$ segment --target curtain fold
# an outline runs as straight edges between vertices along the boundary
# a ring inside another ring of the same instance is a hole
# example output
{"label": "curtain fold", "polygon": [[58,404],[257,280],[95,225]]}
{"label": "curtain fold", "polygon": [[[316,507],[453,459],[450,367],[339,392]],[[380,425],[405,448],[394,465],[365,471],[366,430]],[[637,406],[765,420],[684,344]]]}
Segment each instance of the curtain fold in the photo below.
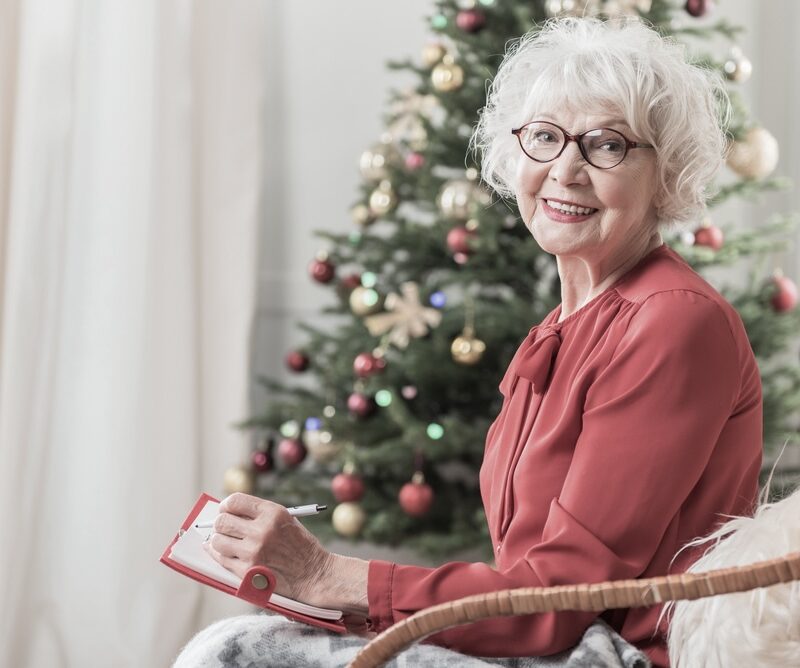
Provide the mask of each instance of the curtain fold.
{"label": "curtain fold", "polygon": [[261,214],[264,85],[262,73],[265,7],[243,0],[228,3],[88,1],[17,0],[3,5],[0,23],[0,313],[0,595],[0,666],[165,666],[202,622],[238,608],[160,565],[157,559],[200,490],[218,493],[223,470],[246,453],[246,437],[231,426],[247,413],[249,338],[255,303],[256,230]]}

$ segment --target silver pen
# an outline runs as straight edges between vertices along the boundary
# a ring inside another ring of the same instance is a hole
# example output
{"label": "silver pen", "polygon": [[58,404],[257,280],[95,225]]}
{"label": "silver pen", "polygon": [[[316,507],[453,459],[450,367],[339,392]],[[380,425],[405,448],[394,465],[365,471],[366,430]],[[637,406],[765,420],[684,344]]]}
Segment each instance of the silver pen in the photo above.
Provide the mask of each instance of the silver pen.
{"label": "silver pen", "polygon": [[[289,514],[295,517],[302,517],[316,514],[327,509],[327,505],[311,504],[298,506],[286,508]],[[213,528],[214,520],[205,522],[195,523],[193,527],[200,529]]]}

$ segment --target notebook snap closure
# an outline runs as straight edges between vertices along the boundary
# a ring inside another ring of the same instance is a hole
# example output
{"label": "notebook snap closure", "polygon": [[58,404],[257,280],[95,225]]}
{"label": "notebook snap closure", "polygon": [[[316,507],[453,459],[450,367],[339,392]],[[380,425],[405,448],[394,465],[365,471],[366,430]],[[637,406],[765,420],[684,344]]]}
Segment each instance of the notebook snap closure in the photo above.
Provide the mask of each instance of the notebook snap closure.
{"label": "notebook snap closure", "polygon": [[254,588],[261,590],[268,588],[268,581],[267,577],[262,574],[256,574],[252,577],[251,582]]}

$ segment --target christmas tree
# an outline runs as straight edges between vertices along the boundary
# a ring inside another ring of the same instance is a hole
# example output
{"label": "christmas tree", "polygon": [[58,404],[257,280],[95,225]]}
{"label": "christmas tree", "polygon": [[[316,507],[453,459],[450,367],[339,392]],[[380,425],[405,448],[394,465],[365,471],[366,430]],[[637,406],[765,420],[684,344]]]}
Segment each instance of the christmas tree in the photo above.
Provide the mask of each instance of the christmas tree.
{"label": "christmas tree", "polygon": [[[508,41],[558,15],[616,17],[639,14],[665,34],[688,43],[698,63],[720,70],[728,80],[733,108],[729,169],[710,205],[710,217],[664,239],[698,271],[737,264],[750,257],[749,281],[745,287],[716,286],[740,313],[761,369],[764,394],[764,446],[771,451],[792,440],[798,426],[790,421],[800,404],[800,368],[778,362],[799,329],[795,283],[769,267],[770,253],[783,248],[794,223],[791,217],[754,222],[751,229],[733,230],[714,218],[714,208],[734,197],[754,197],[787,184],[772,174],[777,162],[777,141],[749,115],[736,87],[751,75],[751,65],[735,44],[739,29],[713,17],[709,0],[689,0],[683,7],[666,0],[544,0],[521,3],[513,0],[439,0],[431,17],[432,41],[423,47],[421,58],[389,64],[391,68],[413,72],[419,81],[413,90],[393,91],[386,116],[386,133],[361,154],[362,189],[352,209],[353,232],[347,235],[318,231],[326,246],[309,264],[311,278],[336,293],[336,306],[325,312],[339,315],[335,330],[304,324],[305,345],[286,354],[286,363],[294,372],[313,375],[313,380],[289,386],[263,378],[270,397],[264,412],[243,424],[259,431],[260,444],[249,463],[226,472],[226,490],[253,492],[289,505],[312,499],[334,505],[332,517],[319,516],[308,524],[322,537],[333,528],[341,535],[378,543],[405,544],[435,555],[487,542],[478,485],[485,435],[502,402],[497,387],[510,359],[531,326],[541,321],[561,300],[555,259],[540,249],[519,219],[515,206],[491,194],[479,181],[479,156],[469,149],[470,137]],[[722,57],[703,48],[714,36],[724,36],[729,49]]]}

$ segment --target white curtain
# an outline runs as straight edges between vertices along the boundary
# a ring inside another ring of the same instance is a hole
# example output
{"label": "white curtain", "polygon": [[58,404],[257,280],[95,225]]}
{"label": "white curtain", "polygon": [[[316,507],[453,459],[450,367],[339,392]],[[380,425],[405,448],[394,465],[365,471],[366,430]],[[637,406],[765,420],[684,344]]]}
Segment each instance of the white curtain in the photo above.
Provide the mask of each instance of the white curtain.
{"label": "white curtain", "polygon": [[208,591],[158,563],[159,556],[201,489],[218,493],[223,470],[247,453],[246,436],[232,426],[247,413],[250,331],[254,305],[257,228],[262,209],[265,3],[248,0],[207,1],[195,0],[0,0],[0,666],[28,667],[167,666],[191,633],[229,607],[224,595]]}

